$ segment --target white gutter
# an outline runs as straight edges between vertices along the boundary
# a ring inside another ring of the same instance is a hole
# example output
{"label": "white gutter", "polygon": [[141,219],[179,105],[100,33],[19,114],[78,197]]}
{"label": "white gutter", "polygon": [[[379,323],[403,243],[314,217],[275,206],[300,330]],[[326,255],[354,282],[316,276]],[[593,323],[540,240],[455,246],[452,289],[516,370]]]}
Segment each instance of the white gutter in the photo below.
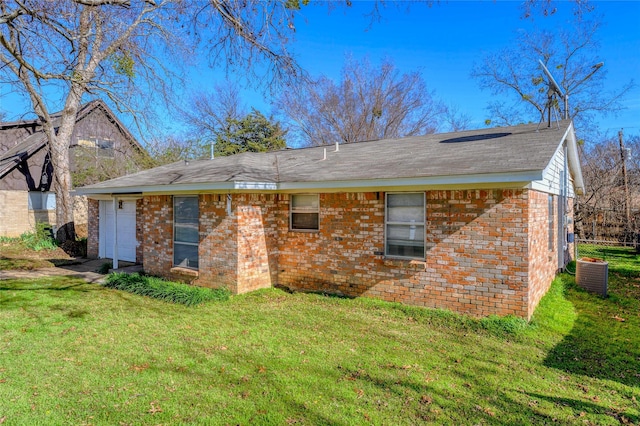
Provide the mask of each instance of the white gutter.
{"label": "white gutter", "polygon": [[563,138],[569,142],[567,145],[568,149],[567,151],[569,162],[569,168],[573,177],[575,190],[577,195],[584,195],[585,186],[583,176],[581,170],[578,150],[573,123],[571,121]]}

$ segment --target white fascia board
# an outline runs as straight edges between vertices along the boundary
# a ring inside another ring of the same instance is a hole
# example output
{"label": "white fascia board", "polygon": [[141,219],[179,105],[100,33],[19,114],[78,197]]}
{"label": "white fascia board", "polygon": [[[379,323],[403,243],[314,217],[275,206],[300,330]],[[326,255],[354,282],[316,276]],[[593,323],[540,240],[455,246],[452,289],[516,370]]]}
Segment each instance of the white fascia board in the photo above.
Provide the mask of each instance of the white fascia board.
{"label": "white fascia board", "polygon": [[379,179],[342,181],[294,182],[285,182],[278,184],[281,191],[341,189],[345,190],[354,188],[376,190],[385,190],[391,188],[406,188],[415,187],[436,189],[449,187],[466,188],[498,187],[507,185],[514,187],[525,185],[542,178],[542,170],[521,172],[451,176],[444,176],[409,178]]}
{"label": "white fascia board", "polygon": [[161,193],[170,194],[180,192],[196,192],[219,191],[231,191],[235,189],[236,182],[214,182],[210,183],[184,184],[156,185],[130,187],[124,187],[84,188],[79,188],[75,191],[80,195],[116,194],[139,193]]}
{"label": "white fascia board", "polygon": [[93,200],[106,201],[111,201],[115,196],[119,200],[127,201],[131,201],[143,198],[143,194],[87,194],[86,197]]}
{"label": "white fascia board", "polygon": [[265,191],[269,192],[278,190],[278,184],[271,182],[213,182],[209,183],[183,184],[158,185],[142,186],[138,187],[100,188],[79,188],[75,191],[80,195],[91,195],[95,196],[101,194],[109,195],[114,194],[141,193],[193,193],[217,191],[229,192],[240,191],[249,191],[256,192]]}
{"label": "white fascia board", "polygon": [[237,190],[265,191],[275,191],[279,189],[277,183],[271,182],[234,182],[234,189]]}

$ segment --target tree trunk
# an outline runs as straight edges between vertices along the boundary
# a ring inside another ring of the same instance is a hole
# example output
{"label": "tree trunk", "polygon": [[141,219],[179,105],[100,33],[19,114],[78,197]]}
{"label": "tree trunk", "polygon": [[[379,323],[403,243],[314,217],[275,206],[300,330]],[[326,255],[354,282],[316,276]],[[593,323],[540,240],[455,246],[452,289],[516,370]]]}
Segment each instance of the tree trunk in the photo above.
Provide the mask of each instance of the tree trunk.
{"label": "tree trunk", "polygon": [[72,186],[70,167],[69,149],[79,107],[81,99],[82,87],[73,86],[67,98],[65,107],[60,118],[61,123],[56,134],[51,135],[49,142],[51,156],[54,167],[56,202],[56,222],[57,226],[56,237],[60,244],[68,240],[75,241],[76,237],[74,222],[74,202],[71,194]]}
{"label": "tree trunk", "polygon": [[[55,178],[54,185],[56,197],[56,222],[57,226],[56,237],[60,244],[68,240],[75,241],[76,237],[74,222],[73,205],[73,198],[70,193],[72,189],[68,146],[71,134],[64,138],[59,135],[55,137],[55,143],[50,146],[51,155],[54,166],[54,174]],[[68,149],[61,148],[65,143]]]}

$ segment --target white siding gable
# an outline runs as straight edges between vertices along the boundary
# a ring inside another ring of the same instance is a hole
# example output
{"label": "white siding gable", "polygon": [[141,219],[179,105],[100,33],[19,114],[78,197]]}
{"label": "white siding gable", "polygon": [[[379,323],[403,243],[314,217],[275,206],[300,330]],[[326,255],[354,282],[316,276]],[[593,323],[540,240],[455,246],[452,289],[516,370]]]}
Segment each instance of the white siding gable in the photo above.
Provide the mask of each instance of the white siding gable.
{"label": "white siding gable", "polygon": [[[556,151],[550,162],[543,172],[543,179],[531,182],[531,188],[540,191],[556,195],[560,195],[561,191],[563,171],[565,167],[565,159],[564,144],[561,144]],[[568,181],[567,196],[571,198],[575,197],[573,179],[568,166],[567,165]]]}

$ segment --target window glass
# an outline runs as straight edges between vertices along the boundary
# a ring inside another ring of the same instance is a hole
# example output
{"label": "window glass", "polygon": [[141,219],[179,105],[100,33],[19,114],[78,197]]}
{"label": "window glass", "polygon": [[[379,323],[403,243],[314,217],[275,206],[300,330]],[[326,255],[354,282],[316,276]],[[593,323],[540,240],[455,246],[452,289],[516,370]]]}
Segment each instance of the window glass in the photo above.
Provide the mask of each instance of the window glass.
{"label": "window glass", "polygon": [[30,191],[28,194],[28,210],[55,210],[56,206],[56,197],[54,192],[50,192]]}
{"label": "window glass", "polygon": [[174,244],[174,266],[184,267],[196,269],[198,268],[198,245],[189,245],[178,243]]}
{"label": "window glass", "polygon": [[319,196],[316,194],[297,194],[291,196],[290,226],[292,230],[319,230]]}
{"label": "window glass", "polygon": [[313,194],[309,195],[292,195],[292,206],[294,210],[313,210],[317,211],[319,206],[318,195]]}
{"label": "window glass", "polygon": [[174,197],[174,265],[198,269],[199,220],[198,196],[190,197]]}
{"label": "window glass", "polygon": [[395,194],[387,194],[386,199],[386,255],[392,256],[412,258],[424,258],[425,254],[425,204],[424,193],[399,193]]}

